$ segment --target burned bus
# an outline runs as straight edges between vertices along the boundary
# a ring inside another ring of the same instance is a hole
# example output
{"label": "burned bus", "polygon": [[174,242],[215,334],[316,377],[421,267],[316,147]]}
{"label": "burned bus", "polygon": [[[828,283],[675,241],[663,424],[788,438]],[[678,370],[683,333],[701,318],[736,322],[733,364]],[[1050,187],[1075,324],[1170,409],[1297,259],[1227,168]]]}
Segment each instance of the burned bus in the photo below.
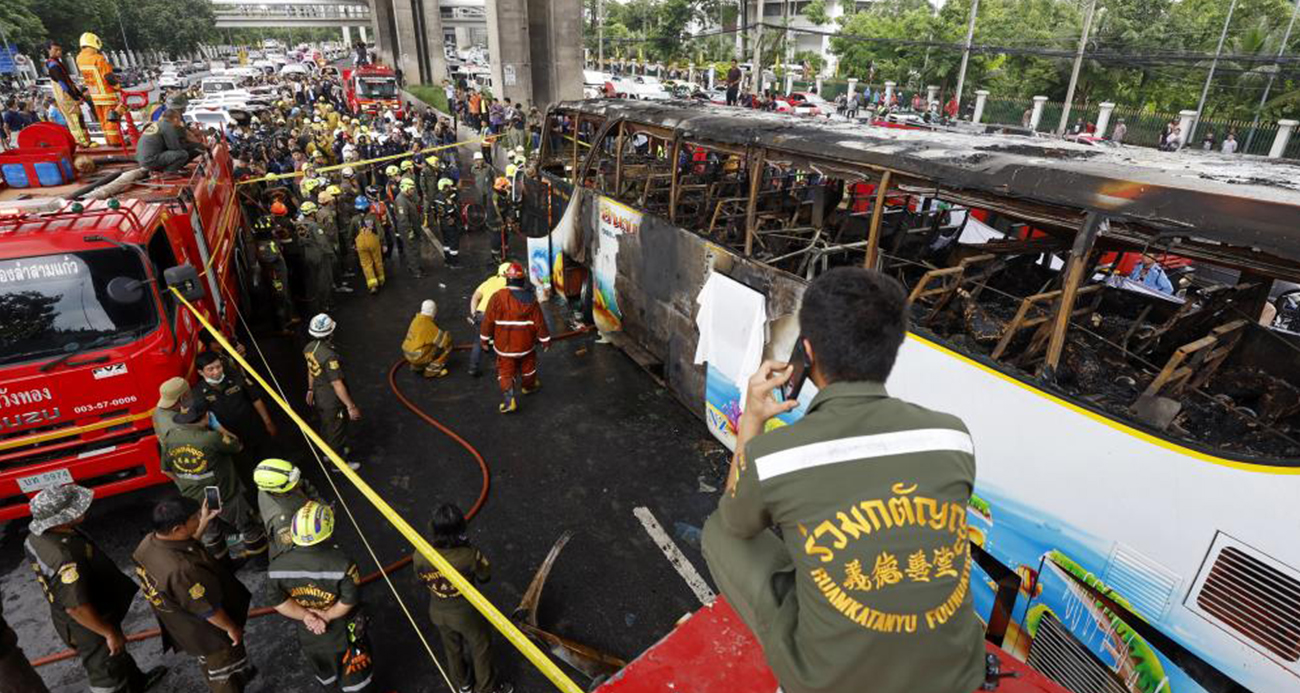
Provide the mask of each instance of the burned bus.
{"label": "burned bus", "polygon": [[[866,264],[900,279],[910,292],[911,328],[887,387],[893,395],[963,418],[975,440],[980,475],[967,515],[972,554],[978,559],[968,587],[991,640],[1071,691],[1213,693],[1232,690],[1277,691],[1300,688],[1300,507],[1300,341],[1296,285],[1300,280],[1300,165],[1202,152],[1173,156],[1142,150],[1104,150],[1059,141],[998,135],[825,124],[748,110],[678,102],[595,100],[559,104],[548,113],[539,175],[569,208],[546,242],[529,242],[531,268],[580,263],[590,268],[595,317],[602,330],[651,369],[724,442],[733,442],[742,384],[761,358],[787,359],[798,335],[796,311],[805,283],[831,267]],[[832,521],[812,540],[829,546],[853,531]]]}

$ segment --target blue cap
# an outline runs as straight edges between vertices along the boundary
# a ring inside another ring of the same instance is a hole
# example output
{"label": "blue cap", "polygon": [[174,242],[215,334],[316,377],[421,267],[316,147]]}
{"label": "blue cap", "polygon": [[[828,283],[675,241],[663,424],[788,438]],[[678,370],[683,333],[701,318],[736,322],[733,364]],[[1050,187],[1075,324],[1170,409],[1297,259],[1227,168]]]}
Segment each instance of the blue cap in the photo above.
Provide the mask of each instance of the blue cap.
{"label": "blue cap", "polygon": [[368,210],[370,203],[369,199],[363,195],[358,195],[355,199],[354,207],[358,210]]}

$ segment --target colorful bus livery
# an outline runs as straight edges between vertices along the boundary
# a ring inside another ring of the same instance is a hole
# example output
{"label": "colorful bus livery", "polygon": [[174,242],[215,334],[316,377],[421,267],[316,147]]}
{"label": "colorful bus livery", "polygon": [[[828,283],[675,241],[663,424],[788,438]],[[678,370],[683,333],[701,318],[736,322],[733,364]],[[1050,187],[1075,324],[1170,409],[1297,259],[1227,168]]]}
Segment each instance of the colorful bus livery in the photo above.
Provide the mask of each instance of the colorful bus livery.
{"label": "colorful bus livery", "polygon": [[26,516],[28,497],[46,486],[76,480],[103,497],[165,482],[158,465],[158,447],[150,419],[161,382],[173,376],[192,376],[197,324],[165,287],[164,271],[186,263],[198,269],[205,296],[197,305],[211,319],[229,328],[235,316],[225,298],[237,295],[233,262],[243,215],[236,202],[228,152],[217,146],[211,161],[197,167],[194,175],[150,181],[149,186],[125,185],[109,200],[73,202],[63,198],[85,182],[44,190],[51,198],[16,200],[0,192],[0,521]]}

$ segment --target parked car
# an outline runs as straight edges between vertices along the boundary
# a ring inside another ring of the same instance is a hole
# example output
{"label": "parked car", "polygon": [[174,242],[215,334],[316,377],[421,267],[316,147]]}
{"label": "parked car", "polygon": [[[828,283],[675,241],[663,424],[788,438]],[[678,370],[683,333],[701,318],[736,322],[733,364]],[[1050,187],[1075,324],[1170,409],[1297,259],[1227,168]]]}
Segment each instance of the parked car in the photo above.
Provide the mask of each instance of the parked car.
{"label": "parked car", "polygon": [[169,71],[162,74],[159,78],[157,83],[160,88],[166,88],[185,89],[190,86],[190,81],[189,77],[176,71]]}

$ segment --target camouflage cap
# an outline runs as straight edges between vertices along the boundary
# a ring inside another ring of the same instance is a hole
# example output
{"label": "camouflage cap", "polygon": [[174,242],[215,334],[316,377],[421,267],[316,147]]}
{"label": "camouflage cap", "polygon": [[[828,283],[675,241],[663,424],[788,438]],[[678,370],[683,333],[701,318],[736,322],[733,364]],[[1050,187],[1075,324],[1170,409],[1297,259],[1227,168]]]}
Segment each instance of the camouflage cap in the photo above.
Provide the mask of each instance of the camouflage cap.
{"label": "camouflage cap", "polygon": [[93,491],[73,483],[44,489],[31,499],[29,505],[32,518],[29,529],[32,533],[39,536],[50,528],[72,522],[84,516],[93,499]]}

